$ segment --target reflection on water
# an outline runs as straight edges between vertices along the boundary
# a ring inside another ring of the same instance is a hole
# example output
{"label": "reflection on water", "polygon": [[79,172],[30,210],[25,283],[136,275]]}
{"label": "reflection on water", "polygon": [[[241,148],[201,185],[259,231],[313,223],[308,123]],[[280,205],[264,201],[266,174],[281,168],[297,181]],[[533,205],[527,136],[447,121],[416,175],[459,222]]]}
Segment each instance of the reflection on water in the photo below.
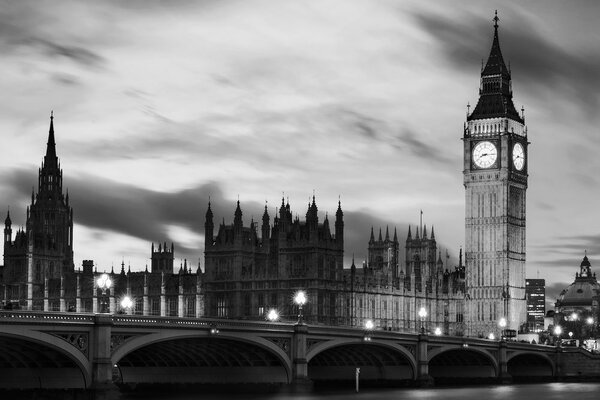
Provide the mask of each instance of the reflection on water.
{"label": "reflection on water", "polygon": [[507,400],[533,400],[537,399],[550,400],[564,400],[568,397],[580,400],[595,400],[599,398],[600,388],[600,383],[569,383],[557,382],[553,383],[525,384],[496,386],[492,385],[468,387],[440,387],[423,389],[417,388],[387,389],[366,389],[356,393],[352,390],[319,391],[311,394],[276,393],[189,393],[181,394],[170,392],[160,394],[136,393],[123,394],[123,399],[172,400],[215,400],[219,399],[248,400],[312,400],[320,399],[333,400],[345,400],[350,398],[354,400],[422,400],[432,399],[447,400]]}

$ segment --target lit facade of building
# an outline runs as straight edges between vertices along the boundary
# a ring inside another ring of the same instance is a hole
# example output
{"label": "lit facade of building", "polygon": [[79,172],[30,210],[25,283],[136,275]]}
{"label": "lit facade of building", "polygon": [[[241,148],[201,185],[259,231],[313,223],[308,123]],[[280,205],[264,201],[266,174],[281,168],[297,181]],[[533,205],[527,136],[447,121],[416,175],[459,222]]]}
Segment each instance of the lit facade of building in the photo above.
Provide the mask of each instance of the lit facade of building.
{"label": "lit facade of building", "polygon": [[526,282],[527,308],[527,326],[529,331],[534,332],[539,332],[544,330],[545,304],[545,279],[527,279]]}

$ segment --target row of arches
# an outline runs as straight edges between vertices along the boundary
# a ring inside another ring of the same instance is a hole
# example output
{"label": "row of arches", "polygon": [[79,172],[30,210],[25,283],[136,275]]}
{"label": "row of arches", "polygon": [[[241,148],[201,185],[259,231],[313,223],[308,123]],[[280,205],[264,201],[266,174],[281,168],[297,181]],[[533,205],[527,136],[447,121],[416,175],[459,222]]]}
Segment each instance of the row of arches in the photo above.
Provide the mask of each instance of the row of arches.
{"label": "row of arches", "polygon": [[[249,338],[241,332],[223,336],[190,336],[182,333],[179,337],[166,337],[160,333],[147,335],[123,345],[112,356],[116,381],[126,384],[151,383],[291,383],[293,379],[293,366],[288,353],[284,348],[270,340],[255,337]],[[61,339],[49,342],[42,332],[36,337],[20,337],[16,335],[0,335],[0,387],[25,389],[36,388],[85,388],[90,386],[92,366],[84,362],[76,349],[70,349],[68,343],[61,344]],[[417,378],[417,363],[411,351],[399,344],[388,342],[366,342],[353,339],[339,339],[324,342],[311,348],[307,355],[308,378],[314,381],[341,381],[354,379],[356,368],[360,368],[360,380],[365,381],[410,381]],[[430,352],[428,363],[430,377],[441,380],[454,378],[493,379],[499,375],[498,361],[484,349],[447,346]],[[553,361],[542,353],[522,352],[511,355],[508,360],[508,372],[513,378],[534,377],[552,378],[555,374]]]}

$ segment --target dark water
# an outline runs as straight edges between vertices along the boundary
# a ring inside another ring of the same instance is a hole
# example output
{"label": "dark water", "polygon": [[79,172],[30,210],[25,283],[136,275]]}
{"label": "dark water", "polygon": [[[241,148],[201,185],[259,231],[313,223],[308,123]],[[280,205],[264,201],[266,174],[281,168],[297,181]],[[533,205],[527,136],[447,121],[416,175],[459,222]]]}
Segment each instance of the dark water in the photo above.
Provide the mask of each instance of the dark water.
{"label": "dark water", "polygon": [[555,382],[547,383],[504,385],[495,385],[464,387],[440,387],[423,389],[419,388],[384,389],[366,389],[356,393],[353,389],[345,390],[319,391],[311,394],[273,393],[179,393],[175,391],[168,393],[123,394],[122,399],[173,400],[212,400],[221,399],[244,400],[314,400],[318,399],[333,400],[425,400],[429,399],[440,400],[535,400],[539,399],[544,400],[583,400],[600,399],[600,383],[574,383]]}

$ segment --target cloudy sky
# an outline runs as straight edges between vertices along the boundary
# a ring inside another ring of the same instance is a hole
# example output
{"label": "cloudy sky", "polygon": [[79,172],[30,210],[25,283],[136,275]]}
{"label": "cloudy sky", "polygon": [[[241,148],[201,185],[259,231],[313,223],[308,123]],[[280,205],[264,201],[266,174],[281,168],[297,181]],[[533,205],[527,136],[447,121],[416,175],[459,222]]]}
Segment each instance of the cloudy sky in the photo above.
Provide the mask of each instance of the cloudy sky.
{"label": "cloudy sky", "polygon": [[455,261],[464,240],[464,189],[462,183],[462,131],[467,103],[477,104],[481,60],[490,52],[493,10],[499,9],[501,47],[512,68],[516,108],[524,106],[530,141],[527,228],[527,276],[547,279],[549,300],[554,301],[559,290],[571,282],[586,248],[594,269],[600,268],[599,187],[600,29],[597,24],[600,7],[595,1],[549,2],[316,0],[312,1],[211,0],[199,1],[0,1],[0,50],[2,57],[0,124],[0,208],[10,208],[14,226],[24,225],[26,207],[45,150],[50,110],[54,110],[57,148],[75,214],[75,265],[92,258],[102,271],[123,261],[137,271],[149,263],[150,242],[175,241],[177,266],[184,257],[195,266],[202,257],[204,216],[210,195],[217,221],[232,222],[236,199],[240,198],[245,224],[260,218],[266,200],[272,218],[283,194],[289,200],[292,210],[303,218],[309,197],[315,192],[321,218],[335,212],[340,197],[346,221],[346,259],[364,259],[371,226],[397,228],[403,241],[409,224],[417,225],[421,208],[426,225],[434,224],[437,239]]}

